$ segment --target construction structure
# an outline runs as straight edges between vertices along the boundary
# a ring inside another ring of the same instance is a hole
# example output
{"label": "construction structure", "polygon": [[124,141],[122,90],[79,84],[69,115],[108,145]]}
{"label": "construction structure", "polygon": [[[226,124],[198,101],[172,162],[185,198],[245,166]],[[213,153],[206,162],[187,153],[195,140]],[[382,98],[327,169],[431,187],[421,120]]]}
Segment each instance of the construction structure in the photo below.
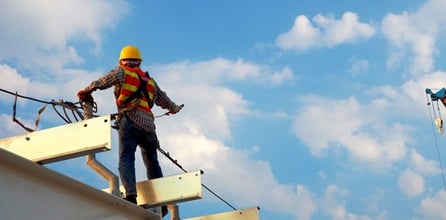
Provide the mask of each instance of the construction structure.
{"label": "construction structure", "polygon": [[[239,210],[234,209],[227,212],[188,218],[182,218],[177,204],[202,198],[202,190],[204,186],[202,180],[203,171],[199,170],[137,183],[137,205],[122,199],[123,188],[119,184],[119,178],[95,159],[95,155],[112,149],[112,115],[88,117],[83,120],[65,125],[32,132],[21,135],[0,139],[0,198],[0,219],[6,220],[25,219],[124,219],[136,219],[161,220],[161,206],[168,206],[171,220],[187,219],[192,220],[220,220],[225,219],[242,220],[259,220],[259,208],[255,207]],[[42,165],[68,159],[85,156],[87,164],[109,182],[108,189],[98,189]],[[91,115],[91,112],[84,112]]]}

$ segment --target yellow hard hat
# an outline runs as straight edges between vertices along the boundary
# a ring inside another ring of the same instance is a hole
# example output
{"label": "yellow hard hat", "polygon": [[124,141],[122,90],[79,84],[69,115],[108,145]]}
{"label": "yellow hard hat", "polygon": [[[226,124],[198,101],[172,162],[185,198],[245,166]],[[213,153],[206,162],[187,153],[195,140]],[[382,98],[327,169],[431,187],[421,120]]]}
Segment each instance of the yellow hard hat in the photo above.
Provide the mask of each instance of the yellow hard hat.
{"label": "yellow hard hat", "polygon": [[142,60],[142,58],[139,49],[137,47],[130,45],[126,45],[128,46],[123,47],[120,53],[120,55],[119,60],[128,59],[137,59]]}

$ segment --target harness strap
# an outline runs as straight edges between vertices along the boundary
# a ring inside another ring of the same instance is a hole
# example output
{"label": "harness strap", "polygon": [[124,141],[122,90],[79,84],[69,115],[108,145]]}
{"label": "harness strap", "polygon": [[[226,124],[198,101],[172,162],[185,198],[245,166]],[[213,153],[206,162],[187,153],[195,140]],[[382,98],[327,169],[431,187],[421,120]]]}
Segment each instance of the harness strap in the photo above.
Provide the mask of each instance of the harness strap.
{"label": "harness strap", "polygon": [[[154,107],[153,106],[153,102],[150,102],[150,97],[146,88],[147,81],[143,79],[142,78],[137,72],[136,74],[140,82],[138,89],[133,93],[125,100],[123,101],[122,106],[124,106],[126,105],[132,101],[137,98],[140,98],[143,94],[146,99],[148,103],[150,108]],[[146,71],[145,73],[148,75]]]}
{"label": "harness strap", "polygon": [[[140,75],[138,73],[137,75],[141,83],[139,88],[143,87],[141,88],[143,89],[141,89],[143,93],[143,95],[144,95],[149,106],[151,108],[153,107],[153,103],[150,99],[150,97],[147,90],[145,85],[147,84],[148,80],[147,81],[142,79]],[[148,72],[145,72],[147,77],[150,78],[148,75]],[[143,85],[145,86],[140,86]]]}

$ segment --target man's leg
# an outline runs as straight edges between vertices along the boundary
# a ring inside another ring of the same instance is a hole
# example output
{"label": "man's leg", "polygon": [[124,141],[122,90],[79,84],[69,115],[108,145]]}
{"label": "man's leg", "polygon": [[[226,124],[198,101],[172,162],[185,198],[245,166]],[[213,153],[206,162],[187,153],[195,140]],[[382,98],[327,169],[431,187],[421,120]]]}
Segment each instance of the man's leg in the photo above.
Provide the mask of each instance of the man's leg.
{"label": "man's leg", "polygon": [[159,144],[156,133],[145,133],[144,138],[140,141],[142,141],[140,146],[141,148],[142,157],[147,170],[147,178],[149,179],[153,179],[163,177],[162,168],[161,170],[157,156],[157,149],[159,146]]}
{"label": "man's leg", "polygon": [[[147,171],[147,178],[149,179],[153,179],[163,177],[162,168],[161,170],[157,156],[157,148],[159,148],[159,142],[156,133],[145,133],[140,145],[143,160],[145,164]],[[162,216],[164,217],[168,212],[167,205],[166,207],[165,205],[161,207],[162,211]]]}
{"label": "man's leg", "polygon": [[136,204],[136,194],[137,196],[136,188],[135,165],[135,153],[137,145],[136,138],[137,131],[134,130],[133,122],[129,120],[126,116],[123,116],[120,121],[119,130],[119,163],[118,167],[121,181],[125,189],[126,193],[126,199]]}

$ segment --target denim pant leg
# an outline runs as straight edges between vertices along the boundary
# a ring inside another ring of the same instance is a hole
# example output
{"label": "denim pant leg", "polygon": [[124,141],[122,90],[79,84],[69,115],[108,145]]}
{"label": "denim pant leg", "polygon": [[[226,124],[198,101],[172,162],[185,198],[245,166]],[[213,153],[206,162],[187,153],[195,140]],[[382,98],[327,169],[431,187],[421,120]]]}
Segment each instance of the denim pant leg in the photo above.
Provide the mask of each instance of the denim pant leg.
{"label": "denim pant leg", "polygon": [[154,179],[156,178],[163,177],[163,175],[157,156],[157,149],[159,146],[159,142],[155,133],[144,133],[140,143],[140,147],[143,160],[147,170],[147,178],[150,179]]}
{"label": "denim pant leg", "polygon": [[119,162],[118,169],[120,174],[120,178],[126,192],[126,196],[132,195],[136,195],[136,188],[135,165],[135,153],[137,145],[137,137],[138,131],[134,127],[133,122],[124,116],[120,119],[118,135],[119,133]]}

